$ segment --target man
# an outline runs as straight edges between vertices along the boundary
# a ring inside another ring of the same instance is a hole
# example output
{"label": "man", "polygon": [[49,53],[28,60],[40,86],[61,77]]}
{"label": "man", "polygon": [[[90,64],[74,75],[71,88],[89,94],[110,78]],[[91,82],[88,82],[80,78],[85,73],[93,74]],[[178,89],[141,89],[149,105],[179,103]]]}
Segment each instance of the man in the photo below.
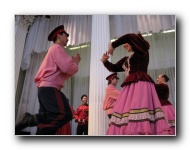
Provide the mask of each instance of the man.
{"label": "man", "polygon": [[88,117],[89,107],[87,103],[87,95],[82,95],[81,99],[82,103],[83,104],[79,106],[76,111],[74,116],[75,120],[75,122],[78,122],[77,131],[77,135],[88,135]]}
{"label": "man", "polygon": [[106,93],[103,105],[103,111],[104,109],[107,113],[109,119],[111,119],[112,113],[113,115],[113,108],[115,103],[117,99],[119,94],[120,94],[120,91],[116,89],[116,86],[118,82],[119,77],[118,79],[117,73],[114,73],[110,75],[105,79],[108,80],[108,86],[106,88]]}
{"label": "man", "polygon": [[64,48],[67,44],[69,34],[65,30],[63,25],[60,25],[51,32],[48,37],[48,41],[53,41],[54,43],[49,49],[40,67],[34,80],[37,84],[38,90],[38,97],[40,105],[40,109],[39,114],[32,115],[29,113],[25,113],[22,118],[18,123],[15,128],[16,134],[17,134],[22,130],[27,127],[38,126],[37,135],[54,135],[59,127],[63,126],[63,125],[72,120],[73,116],[68,102],[66,96],[60,91],[64,85],[64,81],[74,75],[78,70],[78,65],[80,61],[80,55],[75,56],[71,58],[65,51]]}

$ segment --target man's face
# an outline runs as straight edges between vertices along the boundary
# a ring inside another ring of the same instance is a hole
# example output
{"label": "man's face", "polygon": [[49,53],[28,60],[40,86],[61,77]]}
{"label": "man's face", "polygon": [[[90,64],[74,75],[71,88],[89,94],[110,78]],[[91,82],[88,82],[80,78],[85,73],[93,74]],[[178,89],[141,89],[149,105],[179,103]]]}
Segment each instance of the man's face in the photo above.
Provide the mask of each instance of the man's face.
{"label": "man's face", "polygon": [[117,85],[118,81],[118,79],[117,78],[113,78],[111,82],[113,86],[114,85]]}
{"label": "man's face", "polygon": [[87,97],[85,95],[82,99],[82,103],[87,103]]}
{"label": "man's face", "polygon": [[163,82],[163,78],[162,75],[159,75],[157,79],[157,83],[160,84]]}
{"label": "man's face", "polygon": [[58,35],[61,35],[59,36],[61,43],[63,46],[67,46],[68,38],[66,34],[64,33]]}

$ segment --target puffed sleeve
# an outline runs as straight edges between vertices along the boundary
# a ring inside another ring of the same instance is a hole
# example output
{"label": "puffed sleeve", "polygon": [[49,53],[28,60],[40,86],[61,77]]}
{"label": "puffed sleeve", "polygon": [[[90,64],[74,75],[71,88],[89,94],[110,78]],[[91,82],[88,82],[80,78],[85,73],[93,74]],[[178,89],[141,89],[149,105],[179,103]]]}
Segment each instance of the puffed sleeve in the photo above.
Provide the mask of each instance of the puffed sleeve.
{"label": "puffed sleeve", "polygon": [[140,55],[146,55],[150,46],[148,42],[143,38],[141,34],[136,34],[130,33],[132,34],[126,34],[117,39],[116,41],[112,42],[112,47],[115,48],[123,44],[127,43],[131,45],[134,52]]}
{"label": "puffed sleeve", "polygon": [[120,91],[115,88],[111,86],[108,86],[106,89],[106,93],[103,105],[103,110],[108,110],[106,109],[112,108],[120,93]]}
{"label": "puffed sleeve", "polygon": [[115,64],[112,63],[108,61],[102,63],[104,64],[104,65],[107,69],[108,70],[112,72],[121,72],[125,70],[122,68],[122,66],[126,60],[127,58],[128,57],[124,57]]}
{"label": "puffed sleeve", "polygon": [[55,50],[54,48],[51,52],[53,56],[54,61],[62,72],[67,74],[70,75],[74,75],[78,70],[78,66],[77,64],[73,62],[72,58],[67,54],[66,53],[64,49],[62,47],[58,46],[56,48],[55,46]]}

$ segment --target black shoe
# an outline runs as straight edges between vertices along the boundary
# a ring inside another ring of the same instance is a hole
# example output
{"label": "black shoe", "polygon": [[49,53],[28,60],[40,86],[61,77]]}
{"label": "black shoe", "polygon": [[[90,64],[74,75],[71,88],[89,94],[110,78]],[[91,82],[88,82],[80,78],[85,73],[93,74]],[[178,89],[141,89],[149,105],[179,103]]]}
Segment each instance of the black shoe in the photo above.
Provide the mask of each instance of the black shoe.
{"label": "black shoe", "polygon": [[36,121],[34,120],[34,116],[29,113],[25,113],[22,117],[22,119],[18,122],[20,123],[16,124],[15,129],[15,133],[17,134],[22,130],[27,127],[32,127],[37,125]]}

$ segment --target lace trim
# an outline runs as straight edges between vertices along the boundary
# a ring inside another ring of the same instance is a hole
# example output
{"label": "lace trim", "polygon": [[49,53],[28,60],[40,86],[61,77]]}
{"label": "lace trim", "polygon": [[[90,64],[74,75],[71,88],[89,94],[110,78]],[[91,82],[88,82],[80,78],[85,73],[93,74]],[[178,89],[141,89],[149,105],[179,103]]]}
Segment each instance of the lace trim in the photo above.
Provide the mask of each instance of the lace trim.
{"label": "lace trim", "polygon": [[165,115],[162,110],[161,108],[157,108],[154,110],[149,110],[145,108],[141,109],[135,110],[132,110],[129,112],[122,114],[116,113],[116,112],[113,114],[111,119],[110,122],[114,124],[119,125],[119,126],[128,124],[130,122],[138,122],[149,121],[154,123],[159,120],[164,119],[165,119]]}
{"label": "lace trim", "polygon": [[175,127],[175,120],[168,120],[168,123],[170,127]]}
{"label": "lace trim", "polygon": [[[126,78],[128,75],[129,77],[130,65],[130,58],[133,56],[134,52],[126,59],[127,60],[123,63],[122,67],[125,71]],[[126,64],[127,61],[127,67],[126,67],[125,63]]]}

